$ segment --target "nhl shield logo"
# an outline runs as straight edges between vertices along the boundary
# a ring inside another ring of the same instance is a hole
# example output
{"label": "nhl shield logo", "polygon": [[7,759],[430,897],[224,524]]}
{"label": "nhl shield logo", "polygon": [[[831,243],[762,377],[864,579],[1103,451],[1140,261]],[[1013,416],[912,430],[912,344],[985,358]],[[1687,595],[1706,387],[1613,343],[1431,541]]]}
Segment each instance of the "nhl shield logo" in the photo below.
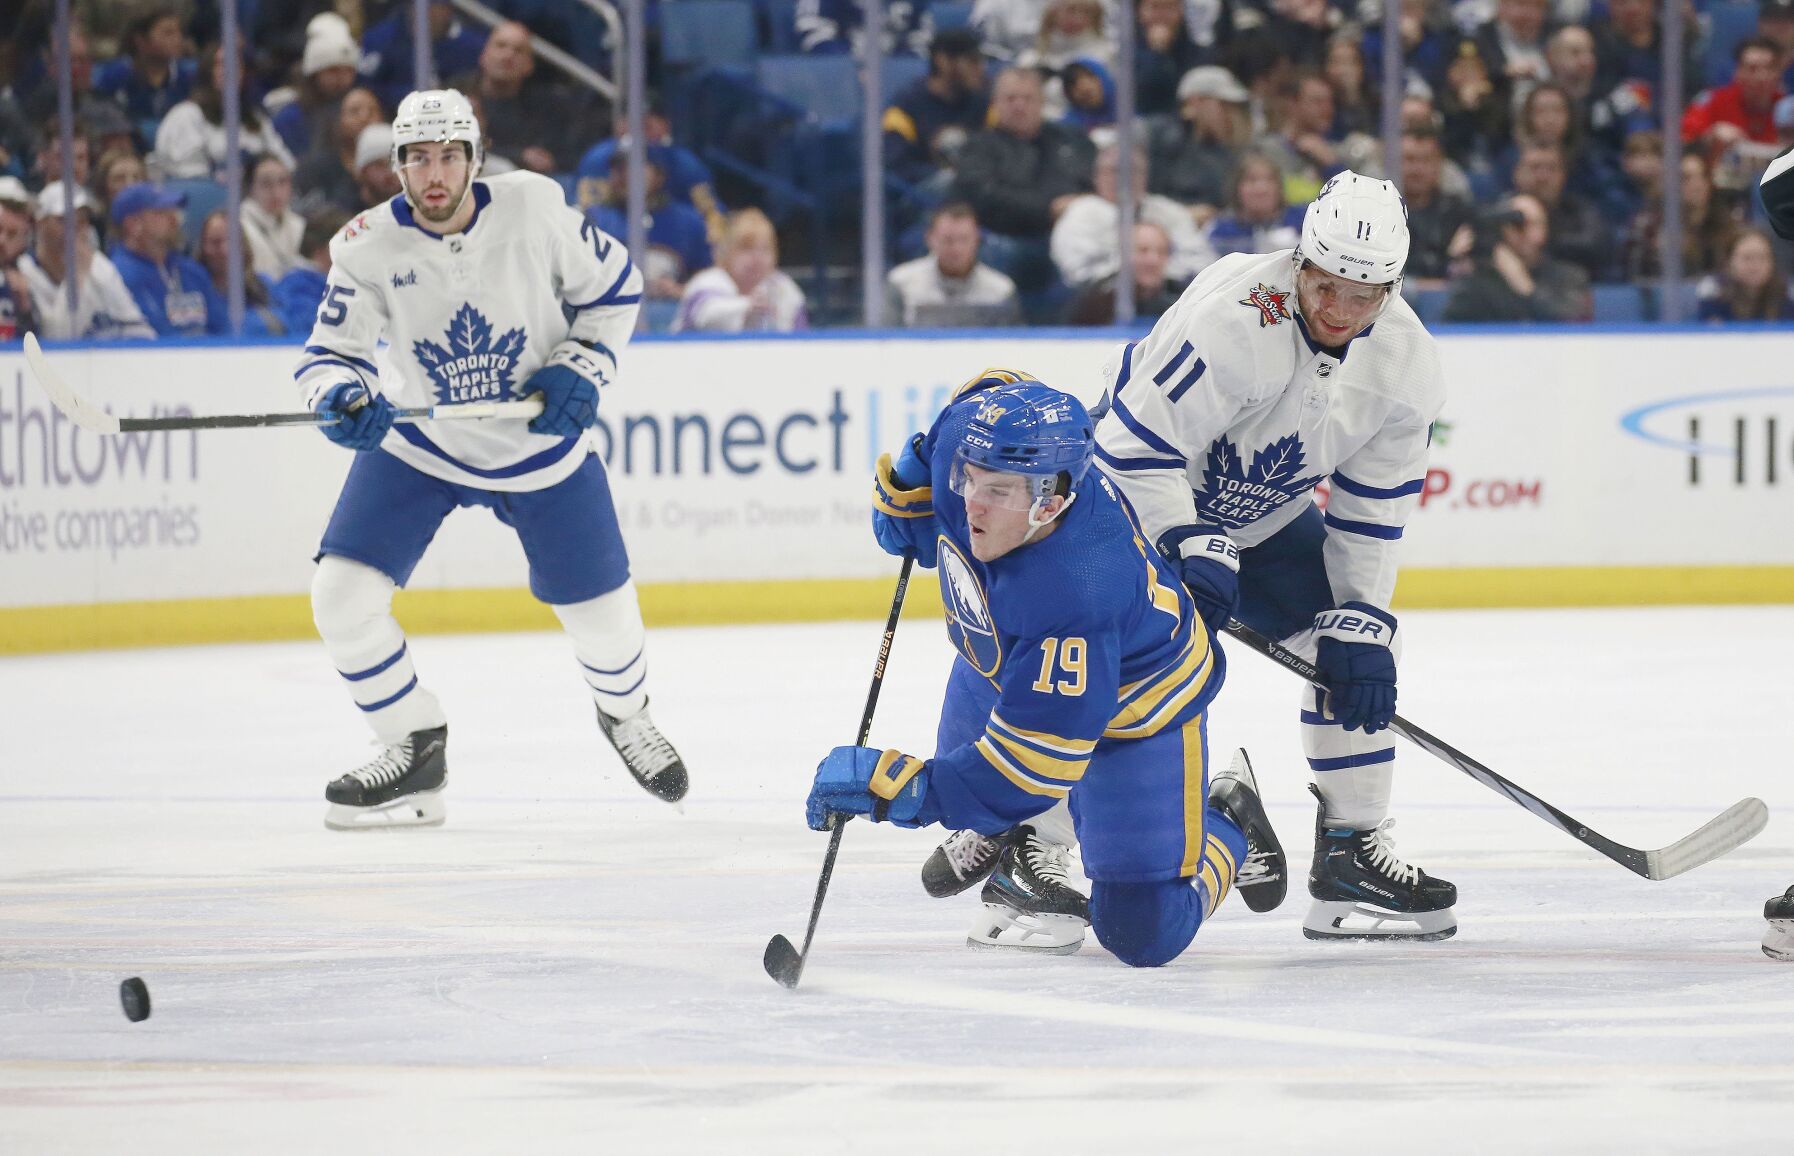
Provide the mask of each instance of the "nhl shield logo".
{"label": "nhl shield logo", "polygon": [[1278,324],[1291,318],[1287,303],[1291,294],[1286,291],[1276,291],[1261,282],[1250,291],[1248,297],[1240,300],[1239,304],[1258,310],[1260,327]]}
{"label": "nhl shield logo", "polygon": [[492,324],[477,309],[465,304],[454,315],[445,333],[446,347],[425,339],[413,343],[413,354],[430,375],[439,404],[455,404],[513,398],[517,365],[525,346],[525,331],[518,326],[495,338]]}

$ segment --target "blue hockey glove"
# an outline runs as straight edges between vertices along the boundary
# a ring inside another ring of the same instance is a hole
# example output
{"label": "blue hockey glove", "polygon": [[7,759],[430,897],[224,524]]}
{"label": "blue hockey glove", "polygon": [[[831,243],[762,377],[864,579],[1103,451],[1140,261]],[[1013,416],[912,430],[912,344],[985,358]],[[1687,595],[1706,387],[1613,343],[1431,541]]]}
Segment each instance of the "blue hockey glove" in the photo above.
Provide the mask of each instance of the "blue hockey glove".
{"label": "blue hockey glove", "polygon": [[378,448],[393,423],[396,410],[383,396],[371,393],[366,386],[358,382],[343,382],[331,387],[319,399],[314,411],[321,416],[338,418],[337,422],[320,427],[325,436],[335,443],[360,452],[372,451]]}
{"label": "blue hockey glove", "polygon": [[912,552],[921,566],[931,569],[936,563],[938,529],[933,512],[930,468],[919,453],[924,438],[919,434],[908,443],[894,466],[888,454],[881,456],[876,466],[872,518],[874,535],[881,548],[894,556]]}
{"label": "blue hockey glove", "polygon": [[596,423],[600,387],[608,385],[614,366],[604,354],[578,341],[568,340],[557,345],[547,362],[526,381],[518,393],[523,397],[539,392],[544,395],[544,411],[529,423],[529,432],[565,438],[576,436]]}
{"label": "blue hockey glove", "polygon": [[1330,712],[1346,730],[1362,729],[1367,736],[1387,727],[1396,713],[1396,664],[1392,645],[1398,625],[1394,615],[1361,602],[1351,601],[1317,615],[1313,623],[1317,638],[1317,667],[1327,691]]}
{"label": "blue hockey glove", "polygon": [[812,830],[826,830],[830,814],[857,815],[910,827],[925,825],[918,819],[927,790],[929,774],[925,761],[895,750],[880,750],[859,746],[836,746],[819,764],[806,807],[807,823]]}
{"label": "blue hockey glove", "polygon": [[1238,574],[1240,554],[1223,527],[1202,523],[1167,530],[1159,539],[1159,550],[1170,561],[1193,598],[1199,615],[1212,633],[1219,634],[1227,625],[1238,606],[1239,594]]}

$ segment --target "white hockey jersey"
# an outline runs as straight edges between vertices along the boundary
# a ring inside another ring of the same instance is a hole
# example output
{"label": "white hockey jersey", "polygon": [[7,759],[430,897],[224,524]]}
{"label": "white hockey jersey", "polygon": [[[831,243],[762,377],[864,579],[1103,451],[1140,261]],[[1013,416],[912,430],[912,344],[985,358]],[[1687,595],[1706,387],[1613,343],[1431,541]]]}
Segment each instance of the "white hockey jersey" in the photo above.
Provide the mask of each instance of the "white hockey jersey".
{"label": "white hockey jersey", "polygon": [[[295,375],[309,407],[334,384],[357,379],[402,407],[516,399],[522,386],[564,339],[582,340],[614,366],[635,325],[643,281],[623,246],[566,204],[559,184],[541,175],[520,171],[474,181],[475,217],[463,233],[441,236],[419,228],[402,196],[357,215],[331,242],[332,268],[322,306]],[[566,439],[529,433],[524,418],[396,423],[381,448],[427,474],[455,483],[496,491],[532,491],[556,484],[579,467],[589,446],[589,433]],[[382,354],[388,373],[376,368],[376,348],[382,337],[391,344]]]}
{"label": "white hockey jersey", "polygon": [[1241,547],[1259,544],[1300,515],[1317,483],[1329,481],[1324,558],[1335,599],[1388,607],[1398,572],[1393,550],[1423,488],[1432,423],[1444,403],[1443,380],[1435,342],[1401,298],[1392,299],[1376,322],[1337,356],[1310,341],[1296,305],[1292,252],[1224,256],[1198,276],[1143,340],[1126,348],[1112,365],[1111,408],[1097,426],[1097,457],[1133,503],[1149,538],[1198,521],[1223,526]]}

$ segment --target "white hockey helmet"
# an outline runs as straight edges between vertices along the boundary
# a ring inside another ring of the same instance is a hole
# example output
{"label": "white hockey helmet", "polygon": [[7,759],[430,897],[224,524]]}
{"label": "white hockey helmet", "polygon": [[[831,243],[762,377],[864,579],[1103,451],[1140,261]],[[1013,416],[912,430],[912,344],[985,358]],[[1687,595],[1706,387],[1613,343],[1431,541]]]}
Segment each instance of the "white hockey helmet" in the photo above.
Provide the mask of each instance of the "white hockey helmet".
{"label": "white hockey helmet", "polygon": [[461,141],[469,146],[470,174],[476,175],[483,161],[482,133],[471,104],[465,95],[455,89],[414,91],[402,99],[392,124],[393,136],[391,160],[395,170],[399,169],[404,148],[409,144]]}
{"label": "white hockey helmet", "polygon": [[1298,270],[1305,260],[1325,272],[1359,283],[1392,285],[1401,279],[1409,251],[1410,239],[1405,202],[1393,182],[1368,177],[1346,170],[1329,179],[1307,208],[1295,257]]}

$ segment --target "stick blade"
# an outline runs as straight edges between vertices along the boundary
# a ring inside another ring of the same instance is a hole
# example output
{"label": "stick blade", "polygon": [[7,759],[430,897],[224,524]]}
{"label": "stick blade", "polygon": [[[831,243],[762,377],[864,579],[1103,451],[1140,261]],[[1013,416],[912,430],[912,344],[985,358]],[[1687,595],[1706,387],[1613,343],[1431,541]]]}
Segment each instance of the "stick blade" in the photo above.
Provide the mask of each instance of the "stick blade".
{"label": "stick blade", "polygon": [[34,378],[58,410],[78,427],[100,434],[115,434],[121,431],[118,417],[86,402],[76,394],[49,364],[34,333],[26,332],[23,341],[24,355]]}
{"label": "stick blade", "polygon": [[1648,879],[1659,880],[1671,878],[1735,850],[1764,830],[1768,820],[1768,807],[1755,797],[1741,800],[1691,834],[1662,849],[1646,852]]}
{"label": "stick blade", "polygon": [[768,975],[787,989],[796,989],[803,969],[803,959],[789,940],[782,935],[776,935],[768,942],[763,957],[763,965]]}

